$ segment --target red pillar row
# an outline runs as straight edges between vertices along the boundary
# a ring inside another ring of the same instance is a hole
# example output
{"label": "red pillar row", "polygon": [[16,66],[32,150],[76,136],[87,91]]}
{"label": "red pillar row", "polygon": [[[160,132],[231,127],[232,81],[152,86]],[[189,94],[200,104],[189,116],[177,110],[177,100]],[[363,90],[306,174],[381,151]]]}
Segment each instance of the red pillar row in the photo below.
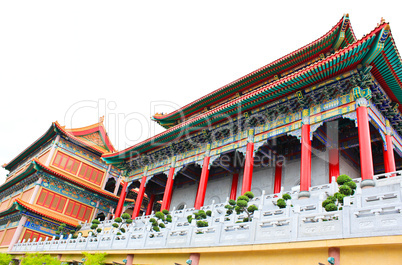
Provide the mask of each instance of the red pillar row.
{"label": "red pillar row", "polygon": [[150,215],[152,212],[155,199],[155,194],[152,194],[149,199],[149,201],[148,206],[146,211],[146,215]]}
{"label": "red pillar row", "polygon": [[135,205],[134,210],[132,215],[132,219],[137,218],[139,214],[141,209],[143,199],[145,191],[146,182],[147,176],[143,176],[141,182],[138,194],[137,193],[137,198],[135,202]]}
{"label": "red pillar row", "polygon": [[253,171],[254,155],[253,157],[254,149],[254,144],[253,142],[247,142],[246,157],[244,170],[242,187],[241,194],[242,195],[246,192],[251,191],[252,177]]}
{"label": "red pillar row", "polygon": [[[125,200],[126,196],[127,186],[128,186],[128,182],[124,182],[118,203],[117,207],[115,211],[115,217],[120,217],[121,215]],[[116,184],[117,186],[117,183]]]}
{"label": "red pillar row", "polygon": [[374,172],[372,156],[371,142],[369,124],[368,112],[367,107],[363,105],[356,108],[357,118],[358,132],[360,152],[360,158],[361,176],[362,180],[361,187],[370,187],[374,186],[373,175],[374,177]]}
{"label": "red pillar row", "polygon": [[387,134],[385,137],[386,139],[386,143],[387,151],[383,146],[384,150],[384,161],[385,173],[393,172],[396,171],[395,159],[394,156],[393,147],[392,136]]}
{"label": "red pillar row", "polygon": [[209,164],[210,158],[211,157],[208,156],[204,157],[202,171],[199,184],[197,193],[194,207],[196,208],[194,209],[199,209],[203,206],[205,198],[206,188],[207,190],[207,185],[209,174]]}
{"label": "red pillar row", "polygon": [[301,138],[301,159],[300,188],[300,192],[299,197],[309,197],[309,188],[311,185],[311,150],[310,129],[310,125],[308,124],[304,124],[302,125]]}
{"label": "red pillar row", "polygon": [[236,200],[237,191],[238,183],[239,173],[234,173],[233,175],[231,188],[230,199],[231,200]]}
{"label": "red pillar row", "polygon": [[282,162],[277,162],[275,167],[275,171],[274,194],[280,193],[281,189],[282,171]]}
{"label": "red pillar row", "polygon": [[171,201],[173,187],[174,181],[174,176],[175,168],[173,167],[172,166],[169,170],[168,177],[167,181],[163,198],[162,203],[161,210],[169,210]]}

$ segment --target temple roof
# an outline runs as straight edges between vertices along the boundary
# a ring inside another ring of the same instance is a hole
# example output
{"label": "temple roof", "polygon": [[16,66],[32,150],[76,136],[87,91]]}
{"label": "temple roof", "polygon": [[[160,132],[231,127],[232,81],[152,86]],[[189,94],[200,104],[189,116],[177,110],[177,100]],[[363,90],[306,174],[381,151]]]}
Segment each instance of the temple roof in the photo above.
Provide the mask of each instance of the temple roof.
{"label": "temple roof", "polygon": [[[147,152],[168,143],[174,139],[179,140],[178,135],[186,136],[189,134],[197,132],[209,124],[215,124],[227,120],[227,117],[233,117],[239,113],[239,109],[243,112],[278,99],[295,92],[312,86],[321,83],[327,79],[331,78],[356,68],[360,64],[373,66],[373,75],[378,79],[382,86],[385,86],[385,82],[391,82],[394,86],[390,86],[389,93],[395,95],[392,97],[402,103],[402,94],[401,69],[402,65],[400,57],[392,38],[388,38],[391,34],[389,24],[382,22],[372,31],[361,39],[308,66],[264,86],[258,88],[228,102],[216,108],[210,110],[202,114],[189,119],[165,131],[135,145],[119,152],[112,154],[106,154],[101,157],[109,164],[118,164],[123,162],[132,156]],[[394,54],[389,64],[385,55]],[[388,66],[384,69],[379,66],[384,64]]]}
{"label": "temple roof", "polygon": [[187,119],[192,116],[203,111],[207,110],[218,102],[223,101],[247,89],[254,87],[259,84],[273,82],[281,75],[287,75],[291,69],[296,69],[306,63],[332,50],[342,49],[357,40],[350,24],[349,15],[345,14],[340,20],[331,30],[321,37],[299,49],[288,54],[279,59],[256,70],[196,100],[177,110],[167,114],[154,114],[153,119],[165,128],[169,128],[177,124],[183,118]]}
{"label": "temple roof", "polygon": [[61,126],[57,121],[52,123],[50,127],[44,134],[7,164],[3,165],[4,169],[10,170],[21,161],[38,148],[56,135],[59,134],[63,135],[69,138],[69,140],[82,147],[86,148],[99,155],[99,156],[106,153],[111,153],[116,151],[110,141],[103,124],[103,118],[101,118],[100,122],[86,127],[71,129],[66,129],[65,126]]}
{"label": "temple roof", "polygon": [[42,171],[64,180],[87,190],[87,191],[97,193],[98,195],[105,196],[115,201],[119,200],[119,197],[107,191],[85,184],[74,179],[66,175],[56,172],[42,164],[39,160],[35,158],[22,172],[2,185],[0,187],[0,192],[8,188],[17,183],[26,177],[38,171]]}
{"label": "temple roof", "polygon": [[68,216],[61,214],[40,206],[31,204],[22,200],[23,199],[17,198],[16,198],[10,206],[9,208],[1,212],[0,213],[0,217],[7,215],[13,212],[26,210],[32,212],[36,214],[53,220],[60,223],[64,223],[71,226],[75,227],[80,223],[76,220]]}

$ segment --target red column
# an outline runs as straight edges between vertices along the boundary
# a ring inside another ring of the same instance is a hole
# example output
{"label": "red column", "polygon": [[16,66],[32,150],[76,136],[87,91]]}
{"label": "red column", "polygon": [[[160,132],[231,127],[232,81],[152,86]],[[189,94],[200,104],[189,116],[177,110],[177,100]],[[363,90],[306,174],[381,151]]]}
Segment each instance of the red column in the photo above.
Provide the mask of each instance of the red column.
{"label": "red column", "polygon": [[300,187],[300,192],[299,197],[309,197],[309,188],[311,185],[311,150],[310,129],[310,125],[308,124],[304,124],[302,125],[301,138],[301,160]]}
{"label": "red column", "polygon": [[136,218],[139,215],[142,204],[143,198],[144,197],[146,181],[147,177],[145,176],[143,176],[141,182],[139,190],[136,201],[135,200],[135,205],[134,210],[132,215],[132,219]]}
{"label": "red column", "polygon": [[332,176],[338,177],[340,173],[339,172],[339,150],[336,148],[332,148],[328,150],[329,162],[329,183],[333,182],[332,181]]}
{"label": "red column", "polygon": [[383,152],[384,160],[385,173],[393,172],[396,171],[395,159],[394,156],[393,147],[392,136],[390,135],[385,135],[386,140],[386,144],[387,150],[383,147],[384,153]]}
{"label": "red column", "polygon": [[373,179],[374,173],[372,155],[371,142],[369,124],[368,112],[367,107],[363,105],[356,108],[357,118],[358,132],[360,152],[360,157],[361,177],[362,179],[361,188],[369,186],[371,187],[375,185]]}
{"label": "red column", "polygon": [[231,200],[236,200],[237,191],[238,183],[239,173],[234,173],[233,175],[231,188],[230,199]]}
{"label": "red column", "polygon": [[174,182],[174,176],[175,168],[173,167],[171,167],[168,174],[168,177],[166,185],[162,202],[161,210],[169,210],[170,208],[171,199],[173,186]]}
{"label": "red column", "polygon": [[211,157],[208,156],[204,157],[202,171],[201,175],[198,189],[194,207],[196,208],[194,209],[199,209],[203,206],[205,198],[206,188],[207,190],[207,185],[209,174],[209,164],[210,158]]}
{"label": "red column", "polygon": [[152,194],[150,197],[148,205],[146,212],[146,215],[150,215],[152,212],[155,199],[155,194]]}
{"label": "red column", "polygon": [[329,175],[329,183],[333,182],[331,181],[333,176],[337,178],[338,177],[340,173],[339,166],[339,124],[338,120],[334,120],[327,123],[327,141],[329,145],[328,150]]}
{"label": "red column", "polygon": [[282,171],[282,162],[277,162],[275,168],[275,175],[274,190],[274,194],[276,194],[280,192],[281,191],[281,187]]}
{"label": "red column", "polygon": [[115,217],[120,217],[121,215],[124,204],[124,202],[126,197],[127,185],[128,187],[128,182],[124,182],[121,193],[116,210],[115,211]]}
{"label": "red column", "polygon": [[242,188],[241,195],[251,190],[252,178],[253,171],[254,155],[253,157],[254,149],[254,144],[253,142],[247,142],[246,157],[244,170]]}

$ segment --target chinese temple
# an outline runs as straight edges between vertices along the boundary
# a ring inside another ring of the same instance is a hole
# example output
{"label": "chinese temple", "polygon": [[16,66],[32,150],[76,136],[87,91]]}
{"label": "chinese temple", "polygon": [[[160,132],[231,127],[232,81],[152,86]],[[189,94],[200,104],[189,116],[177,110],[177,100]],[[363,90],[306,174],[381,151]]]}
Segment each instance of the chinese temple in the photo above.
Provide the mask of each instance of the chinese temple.
{"label": "chinese temple", "polygon": [[[80,260],[79,251],[102,251],[110,253],[110,262],[116,264],[214,264],[318,264],[333,256],[336,264],[391,264],[399,261],[402,244],[402,82],[402,62],[388,23],[382,20],[372,30],[360,39],[356,38],[348,15],[344,15],[326,34],[305,46],[234,81],[170,113],[157,113],[152,117],[165,131],[122,151],[114,151],[101,124],[94,127],[67,130],[54,123],[47,133],[6,166],[11,173],[0,189],[4,198],[0,207],[0,223],[5,230],[0,231],[0,237],[11,252],[17,255],[27,251],[39,251],[62,255],[61,261]],[[43,229],[31,230],[38,236],[52,236],[51,229],[65,215],[69,230],[79,221],[89,220],[102,211],[106,217],[103,227],[112,226],[106,221],[112,217],[121,217],[123,212],[129,213],[134,220],[124,235],[118,235],[111,229],[94,238],[84,237],[29,243],[17,240],[32,238],[27,232],[32,222]],[[259,208],[248,223],[226,215],[225,204],[251,190],[255,196],[251,201]],[[357,186],[356,192],[345,199],[337,211],[327,212],[321,204],[327,197],[335,194],[338,188],[336,180],[339,175],[348,175]],[[159,232],[149,230],[149,220],[158,208],[171,211],[174,221]],[[212,213],[207,219],[209,226],[201,228],[185,218],[201,209]],[[118,178],[121,171],[122,187],[114,185],[114,194],[105,190],[107,179]],[[292,197],[285,209],[278,208],[277,201],[285,193]],[[89,177],[81,172],[84,165],[98,170],[98,177]],[[64,200],[65,209],[47,200],[48,193]],[[69,201],[85,206],[90,212],[72,211]],[[63,159],[72,159],[79,164],[62,164]],[[160,207],[153,204],[161,202]]]}

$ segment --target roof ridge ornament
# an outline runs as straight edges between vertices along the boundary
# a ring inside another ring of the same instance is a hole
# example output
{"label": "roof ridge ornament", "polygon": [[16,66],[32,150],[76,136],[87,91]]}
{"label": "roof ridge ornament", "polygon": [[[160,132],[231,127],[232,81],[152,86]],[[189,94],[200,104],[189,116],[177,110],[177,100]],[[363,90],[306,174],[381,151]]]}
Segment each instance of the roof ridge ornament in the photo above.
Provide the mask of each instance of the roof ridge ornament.
{"label": "roof ridge ornament", "polygon": [[350,22],[349,16],[348,12],[346,15],[344,15],[341,27],[339,31],[339,33],[336,41],[334,43],[333,48],[336,52],[338,50],[345,38],[345,33],[348,26]]}

